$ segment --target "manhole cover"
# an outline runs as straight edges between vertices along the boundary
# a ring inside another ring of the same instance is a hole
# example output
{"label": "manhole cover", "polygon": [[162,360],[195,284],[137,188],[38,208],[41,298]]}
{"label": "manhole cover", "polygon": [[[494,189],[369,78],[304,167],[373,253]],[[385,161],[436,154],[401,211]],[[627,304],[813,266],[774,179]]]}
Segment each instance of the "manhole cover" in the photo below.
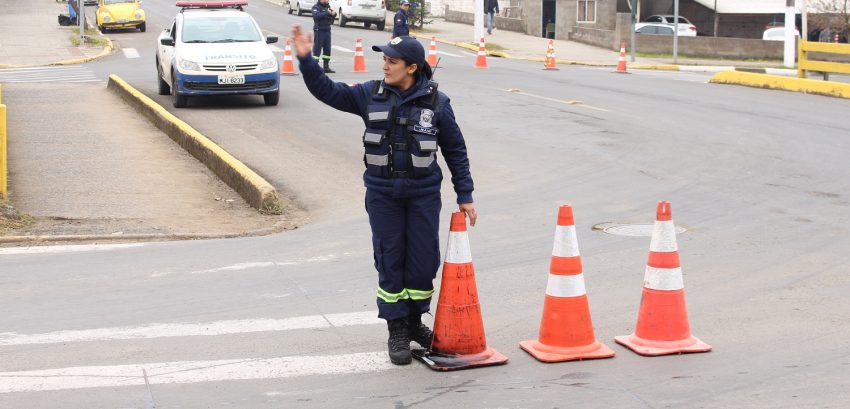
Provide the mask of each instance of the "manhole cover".
{"label": "manhole cover", "polygon": [[[616,235],[638,237],[651,237],[654,224],[632,224],[608,222],[606,223],[601,223],[593,226],[593,230],[600,230],[606,233]],[[684,227],[677,225],[675,226],[676,234],[682,234],[688,230]]]}

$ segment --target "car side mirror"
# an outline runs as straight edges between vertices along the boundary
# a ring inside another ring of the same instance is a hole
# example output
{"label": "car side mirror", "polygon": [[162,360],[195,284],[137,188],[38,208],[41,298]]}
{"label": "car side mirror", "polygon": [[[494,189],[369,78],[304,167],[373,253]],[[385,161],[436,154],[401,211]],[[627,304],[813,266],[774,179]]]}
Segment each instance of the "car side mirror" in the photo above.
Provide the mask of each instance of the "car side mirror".
{"label": "car side mirror", "polygon": [[169,37],[166,37],[161,39],[160,40],[161,45],[168,46],[175,46],[174,39]]}
{"label": "car side mirror", "polygon": [[268,44],[277,43],[279,39],[278,38],[277,36],[268,36],[266,39],[266,43]]}

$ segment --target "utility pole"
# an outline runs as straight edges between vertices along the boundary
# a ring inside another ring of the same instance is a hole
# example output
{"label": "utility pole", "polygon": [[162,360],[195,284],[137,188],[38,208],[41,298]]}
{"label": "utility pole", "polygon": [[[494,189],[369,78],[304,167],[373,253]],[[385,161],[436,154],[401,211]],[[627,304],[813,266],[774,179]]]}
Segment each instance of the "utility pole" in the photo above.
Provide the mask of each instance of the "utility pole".
{"label": "utility pole", "polygon": [[638,14],[639,0],[630,0],[631,15],[630,40],[630,48],[631,62],[635,62],[636,46],[636,41],[635,26],[637,19]]}
{"label": "utility pole", "polygon": [[85,42],[85,21],[84,0],[78,0],[78,11],[77,15],[79,24],[80,36],[80,47],[84,46]]}
{"label": "utility pole", "polygon": [[475,0],[474,5],[475,9],[474,12],[474,36],[473,43],[477,44],[483,36],[484,15],[483,11],[484,5],[484,0]]}
{"label": "utility pole", "polygon": [[714,3],[714,23],[713,36],[717,38],[717,33],[719,24],[719,20],[717,8],[717,0],[715,0]]}
{"label": "utility pole", "polygon": [[678,36],[679,16],[679,0],[674,0],[674,26],[673,49],[673,64],[677,64],[678,48],[678,40],[679,34]]}
{"label": "utility pole", "polygon": [[795,66],[796,47],[795,46],[795,35],[796,21],[795,0],[786,0],[785,25],[784,52],[783,62],[785,67],[792,68]]}

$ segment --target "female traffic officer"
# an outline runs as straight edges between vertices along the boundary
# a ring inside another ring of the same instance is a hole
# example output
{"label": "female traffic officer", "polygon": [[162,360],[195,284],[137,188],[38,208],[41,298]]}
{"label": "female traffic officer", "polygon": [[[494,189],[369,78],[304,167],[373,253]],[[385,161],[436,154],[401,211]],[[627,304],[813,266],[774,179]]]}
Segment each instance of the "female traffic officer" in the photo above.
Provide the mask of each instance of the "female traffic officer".
{"label": "female traffic officer", "polygon": [[379,274],[377,297],[379,317],[387,320],[389,332],[388,348],[391,361],[400,366],[411,362],[410,340],[425,348],[430,348],[433,333],[421,320],[421,315],[429,311],[434,279],[440,263],[438,230],[441,205],[440,192],[442,173],[437,163],[436,151],[440,149],[450,171],[460,210],[468,216],[471,226],[475,224],[477,216],[472,197],[473,186],[464,139],[455,119],[448,97],[437,89],[437,84],[430,80],[432,72],[425,59],[424,48],[415,38],[404,36],[394,38],[386,45],[371,47],[384,53],[383,80],[351,85],[330,80],[310,57],[311,37],[303,34],[297,23],[292,30],[292,38],[306,86],[315,97],[333,108],[360,116],[366,128],[363,134],[366,196],[366,207],[371,227],[375,266]]}

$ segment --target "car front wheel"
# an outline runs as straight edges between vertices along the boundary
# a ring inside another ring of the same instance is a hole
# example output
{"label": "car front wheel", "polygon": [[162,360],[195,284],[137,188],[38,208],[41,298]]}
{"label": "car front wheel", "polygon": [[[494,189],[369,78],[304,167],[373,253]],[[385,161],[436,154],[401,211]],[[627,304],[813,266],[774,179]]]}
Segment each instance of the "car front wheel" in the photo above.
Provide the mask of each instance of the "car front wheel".
{"label": "car front wheel", "polygon": [[184,95],[180,95],[178,92],[178,88],[176,78],[172,73],[171,93],[174,98],[173,106],[176,108],[183,108],[187,106],[188,102],[188,96]]}
{"label": "car front wheel", "polygon": [[338,13],[339,17],[339,25],[340,27],[344,27],[346,25],[347,21],[346,17],[342,14],[342,10],[340,9]]}
{"label": "car front wheel", "polygon": [[159,60],[157,60],[157,68],[158,90],[158,95],[169,95],[171,91],[169,85],[163,80],[160,67]]}
{"label": "car front wheel", "polygon": [[141,23],[139,26],[140,33],[141,32],[145,32],[146,30],[146,23]]}
{"label": "car front wheel", "polygon": [[383,21],[376,23],[376,27],[378,31],[384,31],[385,27],[385,22]]}
{"label": "car front wheel", "polygon": [[279,91],[276,92],[267,94],[263,94],[264,101],[265,105],[270,106],[274,106],[278,105],[280,93]]}

